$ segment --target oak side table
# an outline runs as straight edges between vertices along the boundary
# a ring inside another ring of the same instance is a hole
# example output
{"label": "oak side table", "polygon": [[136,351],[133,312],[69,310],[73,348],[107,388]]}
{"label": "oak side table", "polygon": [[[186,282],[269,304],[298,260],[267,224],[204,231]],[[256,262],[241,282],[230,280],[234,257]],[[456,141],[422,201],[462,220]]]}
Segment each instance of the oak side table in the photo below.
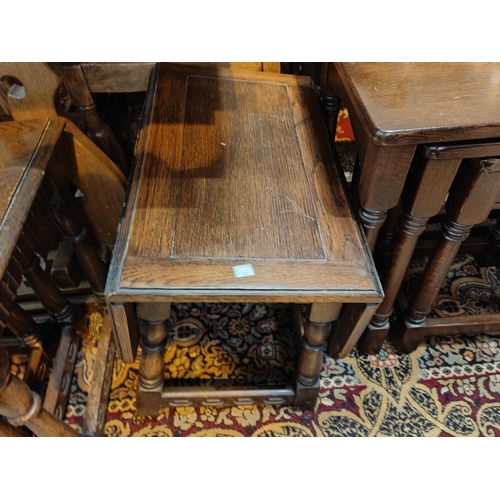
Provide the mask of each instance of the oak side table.
{"label": "oak side table", "polygon": [[[334,322],[331,342],[343,357],[350,351],[368,323],[383,295],[367,245],[352,213],[341,177],[333,160],[328,134],[323,120],[317,91],[309,78],[240,71],[161,65],[152,71],[136,153],[136,162],[106,286],[106,294],[120,354],[125,362],[133,362],[139,340],[142,348],[138,393],[138,412],[151,415],[168,406],[260,404],[291,404],[308,409],[313,407],[318,395],[323,353]],[[281,387],[184,387],[164,388],[164,347],[167,340],[166,323],[172,302],[275,302],[295,304],[312,303],[310,318],[304,323],[304,334],[294,386]],[[356,304],[356,314],[343,315],[341,308],[344,303]]]}

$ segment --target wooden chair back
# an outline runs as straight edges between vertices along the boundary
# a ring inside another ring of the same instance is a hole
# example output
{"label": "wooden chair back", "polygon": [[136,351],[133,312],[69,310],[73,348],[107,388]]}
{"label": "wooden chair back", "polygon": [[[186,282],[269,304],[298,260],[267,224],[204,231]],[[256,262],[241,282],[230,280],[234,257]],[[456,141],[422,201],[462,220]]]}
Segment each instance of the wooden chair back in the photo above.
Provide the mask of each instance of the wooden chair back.
{"label": "wooden chair back", "polygon": [[[70,120],[65,120],[65,130],[61,137],[57,155],[53,163],[58,172],[54,177],[59,179],[59,184],[63,184],[64,177],[70,182],[73,189],[78,189],[83,193],[85,202],[85,215],[81,214],[89,228],[91,238],[94,243],[113,247],[125,193],[126,177],[118,166]],[[19,121],[53,118],[58,117],[57,94],[62,84],[65,71],[63,67],[57,64],[41,63],[0,63],[0,81],[6,94],[4,99],[14,120]]]}

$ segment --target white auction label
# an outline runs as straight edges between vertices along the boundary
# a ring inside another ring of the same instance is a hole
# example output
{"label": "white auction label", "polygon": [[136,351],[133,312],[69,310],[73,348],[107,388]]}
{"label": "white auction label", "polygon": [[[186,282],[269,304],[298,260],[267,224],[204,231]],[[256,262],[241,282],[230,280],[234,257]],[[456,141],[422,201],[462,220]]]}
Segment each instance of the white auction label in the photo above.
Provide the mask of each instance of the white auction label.
{"label": "white auction label", "polygon": [[250,264],[244,264],[246,265],[233,266],[233,270],[235,277],[239,278],[244,277],[250,276],[254,276],[255,274],[253,266]]}

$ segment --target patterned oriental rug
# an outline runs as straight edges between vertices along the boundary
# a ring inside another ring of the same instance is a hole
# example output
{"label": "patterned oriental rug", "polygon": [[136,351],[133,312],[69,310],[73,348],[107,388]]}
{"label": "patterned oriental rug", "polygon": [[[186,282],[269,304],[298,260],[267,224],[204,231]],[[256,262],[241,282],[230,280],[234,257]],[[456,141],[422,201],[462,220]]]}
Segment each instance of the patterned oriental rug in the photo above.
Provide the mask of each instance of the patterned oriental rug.
{"label": "patterned oriental rug", "polygon": [[[140,352],[134,364],[126,365],[116,358],[105,429],[106,436],[500,436],[500,339],[492,336],[477,335],[472,337],[431,337],[411,355],[398,354],[388,341],[377,356],[361,355],[356,349],[345,360],[333,360],[325,354],[321,380],[320,398],[314,412],[297,411],[290,407],[244,406],[229,408],[186,408],[166,409],[153,419],[136,415],[135,392],[137,386]],[[242,383],[279,383],[289,378],[294,368],[294,352],[288,309],[264,304],[175,304],[169,322],[170,335],[165,354],[165,375],[167,379],[235,379]],[[500,312],[500,271],[496,268],[479,269],[472,255],[459,255],[452,266],[432,314],[438,316]],[[89,332],[84,337],[73,380],[66,418],[73,427],[80,430],[95,358],[97,341],[103,318],[98,313],[91,313]],[[340,115],[338,130],[339,151],[347,170],[351,170],[355,155],[347,113]],[[413,263],[405,281],[406,292],[410,295],[426,262],[422,259]]]}
{"label": "patterned oriental rug", "polygon": [[[362,355],[356,350],[345,360],[333,360],[325,354],[321,380],[320,399],[314,412],[297,411],[289,407],[247,406],[228,408],[188,408],[166,409],[154,418],[138,417],[134,409],[140,354],[133,365],[126,365],[117,359],[115,363],[105,433],[109,436],[493,436],[500,435],[500,340],[496,337],[477,335],[473,337],[432,337],[411,355],[397,354],[388,341],[377,356]],[[265,304],[176,304],[170,321],[171,339],[165,354],[167,378],[185,377],[206,379],[230,377],[251,383],[280,383],[292,374],[294,353],[287,309],[275,308]],[[497,296],[500,273],[495,267],[479,272],[472,256],[462,255],[457,258],[433,314],[443,316],[456,315],[465,311],[500,312]],[[66,419],[76,428],[80,429],[95,357],[97,340],[103,317],[94,312],[77,363]],[[414,267],[407,283],[409,289],[418,268]]]}

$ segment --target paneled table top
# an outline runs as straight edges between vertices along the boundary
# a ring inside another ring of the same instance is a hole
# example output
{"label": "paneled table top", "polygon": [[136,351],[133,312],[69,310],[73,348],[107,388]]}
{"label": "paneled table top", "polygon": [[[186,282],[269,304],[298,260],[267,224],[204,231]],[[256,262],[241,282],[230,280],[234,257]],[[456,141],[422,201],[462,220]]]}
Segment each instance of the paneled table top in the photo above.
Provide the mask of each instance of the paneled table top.
{"label": "paneled table top", "polygon": [[255,301],[259,297],[291,302],[334,301],[339,302],[380,301],[382,293],[362,236],[350,209],[338,171],[333,163],[329,141],[321,115],[317,95],[308,78],[239,71],[188,68],[173,70],[160,65],[156,84],[152,86],[136,152],[138,157],[107,286],[108,299],[112,301],[197,300]]}

